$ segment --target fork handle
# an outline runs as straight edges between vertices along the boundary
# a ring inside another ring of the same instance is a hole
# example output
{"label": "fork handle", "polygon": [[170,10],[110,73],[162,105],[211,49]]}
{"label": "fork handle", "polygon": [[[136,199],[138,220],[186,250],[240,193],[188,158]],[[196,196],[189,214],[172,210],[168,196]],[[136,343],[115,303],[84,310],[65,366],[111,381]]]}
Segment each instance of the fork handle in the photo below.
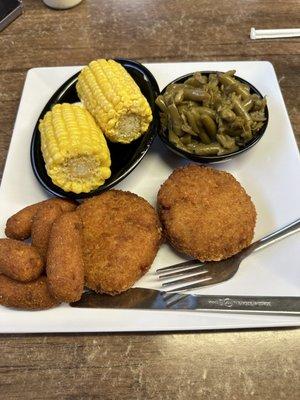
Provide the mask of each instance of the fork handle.
{"label": "fork handle", "polygon": [[280,240],[287,237],[288,236],[299,231],[300,231],[300,219],[297,219],[297,220],[282,228],[266,236],[250,245],[248,249],[249,249],[249,254],[253,252],[263,248]]}

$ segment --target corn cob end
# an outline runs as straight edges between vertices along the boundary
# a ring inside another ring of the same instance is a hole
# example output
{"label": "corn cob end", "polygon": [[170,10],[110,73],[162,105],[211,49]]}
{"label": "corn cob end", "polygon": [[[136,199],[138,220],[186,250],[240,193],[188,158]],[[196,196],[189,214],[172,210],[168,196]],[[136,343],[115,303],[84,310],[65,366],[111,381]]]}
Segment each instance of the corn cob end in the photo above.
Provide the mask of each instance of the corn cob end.
{"label": "corn cob end", "polygon": [[138,86],[130,75],[122,65],[113,60],[100,59],[92,62],[81,71],[76,87],[79,96],[82,102],[94,117],[108,139],[112,141],[127,144],[136,139],[146,132],[152,119],[152,111],[146,99],[141,92]]}

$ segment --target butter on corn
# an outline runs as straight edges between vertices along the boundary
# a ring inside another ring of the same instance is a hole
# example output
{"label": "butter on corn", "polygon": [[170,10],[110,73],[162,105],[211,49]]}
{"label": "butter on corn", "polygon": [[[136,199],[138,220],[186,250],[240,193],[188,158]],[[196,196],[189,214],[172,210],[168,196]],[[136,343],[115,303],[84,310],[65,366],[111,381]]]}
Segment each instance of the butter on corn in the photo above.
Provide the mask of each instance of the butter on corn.
{"label": "butter on corn", "polygon": [[86,109],[79,105],[63,103],[55,105],[52,110],[47,112],[43,119],[39,122],[39,128],[41,135],[41,148],[47,172],[54,184],[58,186],[67,192],[81,193],[88,192],[97,188],[111,175],[110,167],[111,163],[110,155],[105,138],[102,132],[91,115]]}
{"label": "butter on corn", "polygon": [[142,94],[138,86],[123,66],[114,60],[99,59],[91,62],[88,66],[84,67],[78,77],[78,81],[76,87],[79,97],[84,105],[94,117],[108,139],[114,142],[129,143],[139,137],[146,132],[152,119],[152,111],[146,99]]}

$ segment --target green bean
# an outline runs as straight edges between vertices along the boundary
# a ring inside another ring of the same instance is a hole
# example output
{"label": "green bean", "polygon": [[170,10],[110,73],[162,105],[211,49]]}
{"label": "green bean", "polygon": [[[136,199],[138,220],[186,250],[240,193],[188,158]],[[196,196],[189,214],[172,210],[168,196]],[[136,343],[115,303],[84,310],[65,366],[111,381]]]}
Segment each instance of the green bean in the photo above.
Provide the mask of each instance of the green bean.
{"label": "green bean", "polygon": [[188,145],[187,146],[188,150],[191,150],[189,151],[198,155],[204,155],[202,156],[211,155],[217,155],[221,149],[220,145],[217,143],[205,145],[206,144],[198,144],[192,143]]}
{"label": "green bean", "polygon": [[184,85],[182,84],[173,84],[168,87],[167,87],[166,91],[163,96],[165,100],[166,105],[168,105],[174,103],[174,98],[176,94]]}
{"label": "green bean", "polygon": [[266,105],[266,100],[265,98],[263,99],[256,99],[254,102],[253,110],[255,111],[264,110],[264,109]]}
{"label": "green bean", "polygon": [[243,127],[245,123],[245,120],[241,117],[237,117],[231,124],[231,128],[236,129],[240,129],[240,131]]}
{"label": "green bean", "polygon": [[241,129],[237,130],[234,130],[231,123],[220,120],[218,126],[218,130],[217,134],[223,135],[227,135],[233,137],[240,136],[241,132]]}
{"label": "green bean", "polygon": [[251,116],[252,121],[258,122],[262,122],[266,120],[264,113],[260,111],[257,111],[250,113],[250,118]]}
{"label": "green bean", "polygon": [[167,112],[167,107],[165,103],[162,95],[161,95],[157,97],[155,101],[156,104],[164,114],[165,113]]}
{"label": "green bean", "polygon": [[174,98],[175,105],[176,104],[178,104],[182,102],[184,98],[184,91],[185,90],[182,89],[178,90]]}
{"label": "green bean", "polygon": [[190,110],[199,106],[199,103],[195,102],[197,101],[192,101],[190,100],[188,101],[187,101],[183,103],[187,108],[187,110]]}
{"label": "green bean", "polygon": [[246,141],[247,141],[251,140],[252,136],[252,133],[251,128],[249,124],[245,124],[243,127],[243,131],[241,135],[245,140]]}
{"label": "green bean", "polygon": [[212,142],[206,133],[197,115],[194,110],[192,110],[185,113],[186,116],[189,124],[191,128],[193,133],[196,133],[197,137],[198,135],[199,137],[203,143],[208,144]]}
{"label": "green bean", "polygon": [[217,87],[219,83],[219,80],[217,74],[212,74],[214,73],[210,74],[209,75],[209,79],[208,86],[212,88]]}
{"label": "green bean", "polygon": [[226,73],[224,73],[219,75],[219,80],[223,85],[228,86],[234,86],[236,84],[236,80],[233,77]]}
{"label": "green bean", "polygon": [[176,107],[175,104],[172,104],[168,106],[168,111],[171,117],[173,130],[175,134],[180,135],[181,133],[181,126],[182,122],[180,116]]}
{"label": "green bean", "polygon": [[160,118],[162,126],[165,128],[167,128],[169,124],[169,122],[167,114],[164,114],[162,112]]}
{"label": "green bean", "polygon": [[250,88],[247,84],[237,81],[236,81],[244,90],[246,94],[247,91],[249,97],[250,93]]}
{"label": "green bean", "polygon": [[171,130],[169,130],[169,141],[174,144],[176,145],[180,143],[180,140],[178,136]]}
{"label": "green bean", "polygon": [[241,84],[232,76],[230,76],[226,73],[219,75],[219,79],[222,84],[227,87],[228,90],[232,92],[236,92],[236,93],[241,95],[243,97],[241,98],[247,99],[249,96],[249,91]]}
{"label": "green bean", "polygon": [[184,87],[186,85],[183,83],[178,83],[176,84],[170,84],[167,88],[165,94],[174,92],[175,90],[175,92],[179,89]]}
{"label": "green bean", "polygon": [[189,134],[187,134],[181,137],[181,142],[185,145],[187,145],[191,143],[191,135]]}
{"label": "green bean", "polygon": [[201,72],[195,72],[194,75],[195,79],[196,79],[202,83],[202,84],[206,84],[208,81],[208,80],[207,76],[201,74]]}
{"label": "green bean", "polygon": [[246,88],[242,85],[237,83],[234,89],[235,89],[236,93],[241,95],[244,100],[247,100],[249,97],[249,91],[245,89]]}
{"label": "green bean", "polygon": [[242,130],[240,129],[235,129],[231,127],[232,128],[225,130],[227,131],[221,132],[219,132],[223,134],[223,133],[228,135],[232,137],[239,137],[241,134]]}
{"label": "green bean", "polygon": [[188,79],[185,81],[185,85],[186,84],[193,87],[198,88],[198,87],[202,87],[204,85],[198,80],[194,78],[196,77],[192,77]]}
{"label": "green bean", "polygon": [[216,138],[217,128],[216,124],[213,119],[209,116],[205,114],[203,114],[200,119],[206,131],[211,139],[215,140]]}
{"label": "green bean", "polygon": [[218,155],[222,155],[229,154],[233,152],[238,150],[239,148],[236,144],[234,148],[233,146],[233,148],[229,150],[221,147],[221,149],[218,154]]}
{"label": "green bean", "polygon": [[183,145],[178,137],[173,131],[169,130],[169,135],[168,137],[170,142],[174,144],[177,147],[183,150],[186,150],[186,147]]}
{"label": "green bean", "polygon": [[185,115],[192,130],[198,134],[199,134],[199,130],[195,116],[191,111],[187,111],[186,113],[185,111]]}
{"label": "green bean", "polygon": [[251,122],[251,118],[248,113],[245,109],[242,103],[236,98],[234,98],[232,102],[233,104],[233,109],[236,113],[238,115],[244,118],[246,122]]}
{"label": "green bean", "polygon": [[193,131],[196,132],[200,139],[204,144],[209,144],[212,142],[211,141],[204,128],[202,123],[201,122],[201,113],[200,116],[198,112],[194,107],[193,109],[189,111],[191,126],[192,126],[194,127]]}
{"label": "green bean", "polygon": [[249,112],[253,106],[254,104],[254,102],[252,98],[250,97],[247,99],[242,103],[245,110],[245,111]]}
{"label": "green bean", "polygon": [[263,124],[263,122],[256,122],[256,124],[255,122],[251,128],[254,133],[258,131],[262,128]]}
{"label": "green bean", "polygon": [[220,145],[226,149],[230,150],[234,148],[235,146],[235,140],[229,136],[225,134],[224,135],[218,134],[216,136],[218,141]]}
{"label": "green bean", "polygon": [[189,108],[188,107],[186,104],[179,104],[181,105],[176,105],[178,111],[181,116],[187,111],[188,111]]}
{"label": "green bean", "polygon": [[224,72],[225,75],[233,77],[235,75],[236,71],[237,70],[231,70],[227,71],[225,74]]}
{"label": "green bean", "polygon": [[198,136],[198,134],[192,130],[192,129],[189,125],[184,123],[183,125],[182,123],[181,130],[184,132],[189,134],[193,136]]}
{"label": "green bean", "polygon": [[184,99],[186,100],[190,100],[198,102],[200,102],[204,100],[208,100],[210,98],[209,94],[201,89],[197,88],[188,88],[187,85],[184,89]]}
{"label": "green bean", "polygon": [[184,124],[188,125],[188,122],[184,112],[182,111],[180,111],[179,107],[177,107],[179,114],[183,123]]}
{"label": "green bean", "polygon": [[201,73],[197,72],[192,76],[194,77],[189,78],[185,81],[185,85],[186,84],[190,86],[197,87],[201,87],[207,83],[207,77],[202,75]]}
{"label": "green bean", "polygon": [[198,106],[194,108],[197,112],[199,115],[204,114],[206,114],[210,116],[210,117],[215,119],[216,115],[216,111],[208,107],[200,106]]}
{"label": "green bean", "polygon": [[236,119],[236,115],[233,111],[228,108],[223,108],[220,113],[221,118],[225,120],[225,121],[232,122]]}
{"label": "green bean", "polygon": [[201,140],[204,144],[210,144],[211,142],[210,138],[207,134],[200,120],[198,122],[198,135]]}
{"label": "green bean", "polygon": [[229,124],[225,121],[220,118],[218,118],[217,125],[217,133],[221,134],[226,133],[224,132],[228,130],[228,126]]}

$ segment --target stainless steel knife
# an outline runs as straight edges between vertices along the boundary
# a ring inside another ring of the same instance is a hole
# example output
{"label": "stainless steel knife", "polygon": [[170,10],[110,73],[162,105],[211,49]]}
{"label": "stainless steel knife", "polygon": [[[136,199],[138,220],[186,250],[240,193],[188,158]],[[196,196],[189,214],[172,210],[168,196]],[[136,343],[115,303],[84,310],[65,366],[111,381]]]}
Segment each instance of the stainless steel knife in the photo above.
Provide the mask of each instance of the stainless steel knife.
{"label": "stainless steel knife", "polygon": [[169,293],[151,289],[137,288],[133,288],[119,295],[112,296],[90,292],[85,292],[80,300],[71,304],[72,307],[85,308],[102,308],[123,309],[168,310],[177,310],[222,311],[260,313],[285,314],[294,315],[300,314],[300,297],[286,297],[280,296],[276,297],[260,296],[221,296],[199,295],[193,295],[181,293]]}

